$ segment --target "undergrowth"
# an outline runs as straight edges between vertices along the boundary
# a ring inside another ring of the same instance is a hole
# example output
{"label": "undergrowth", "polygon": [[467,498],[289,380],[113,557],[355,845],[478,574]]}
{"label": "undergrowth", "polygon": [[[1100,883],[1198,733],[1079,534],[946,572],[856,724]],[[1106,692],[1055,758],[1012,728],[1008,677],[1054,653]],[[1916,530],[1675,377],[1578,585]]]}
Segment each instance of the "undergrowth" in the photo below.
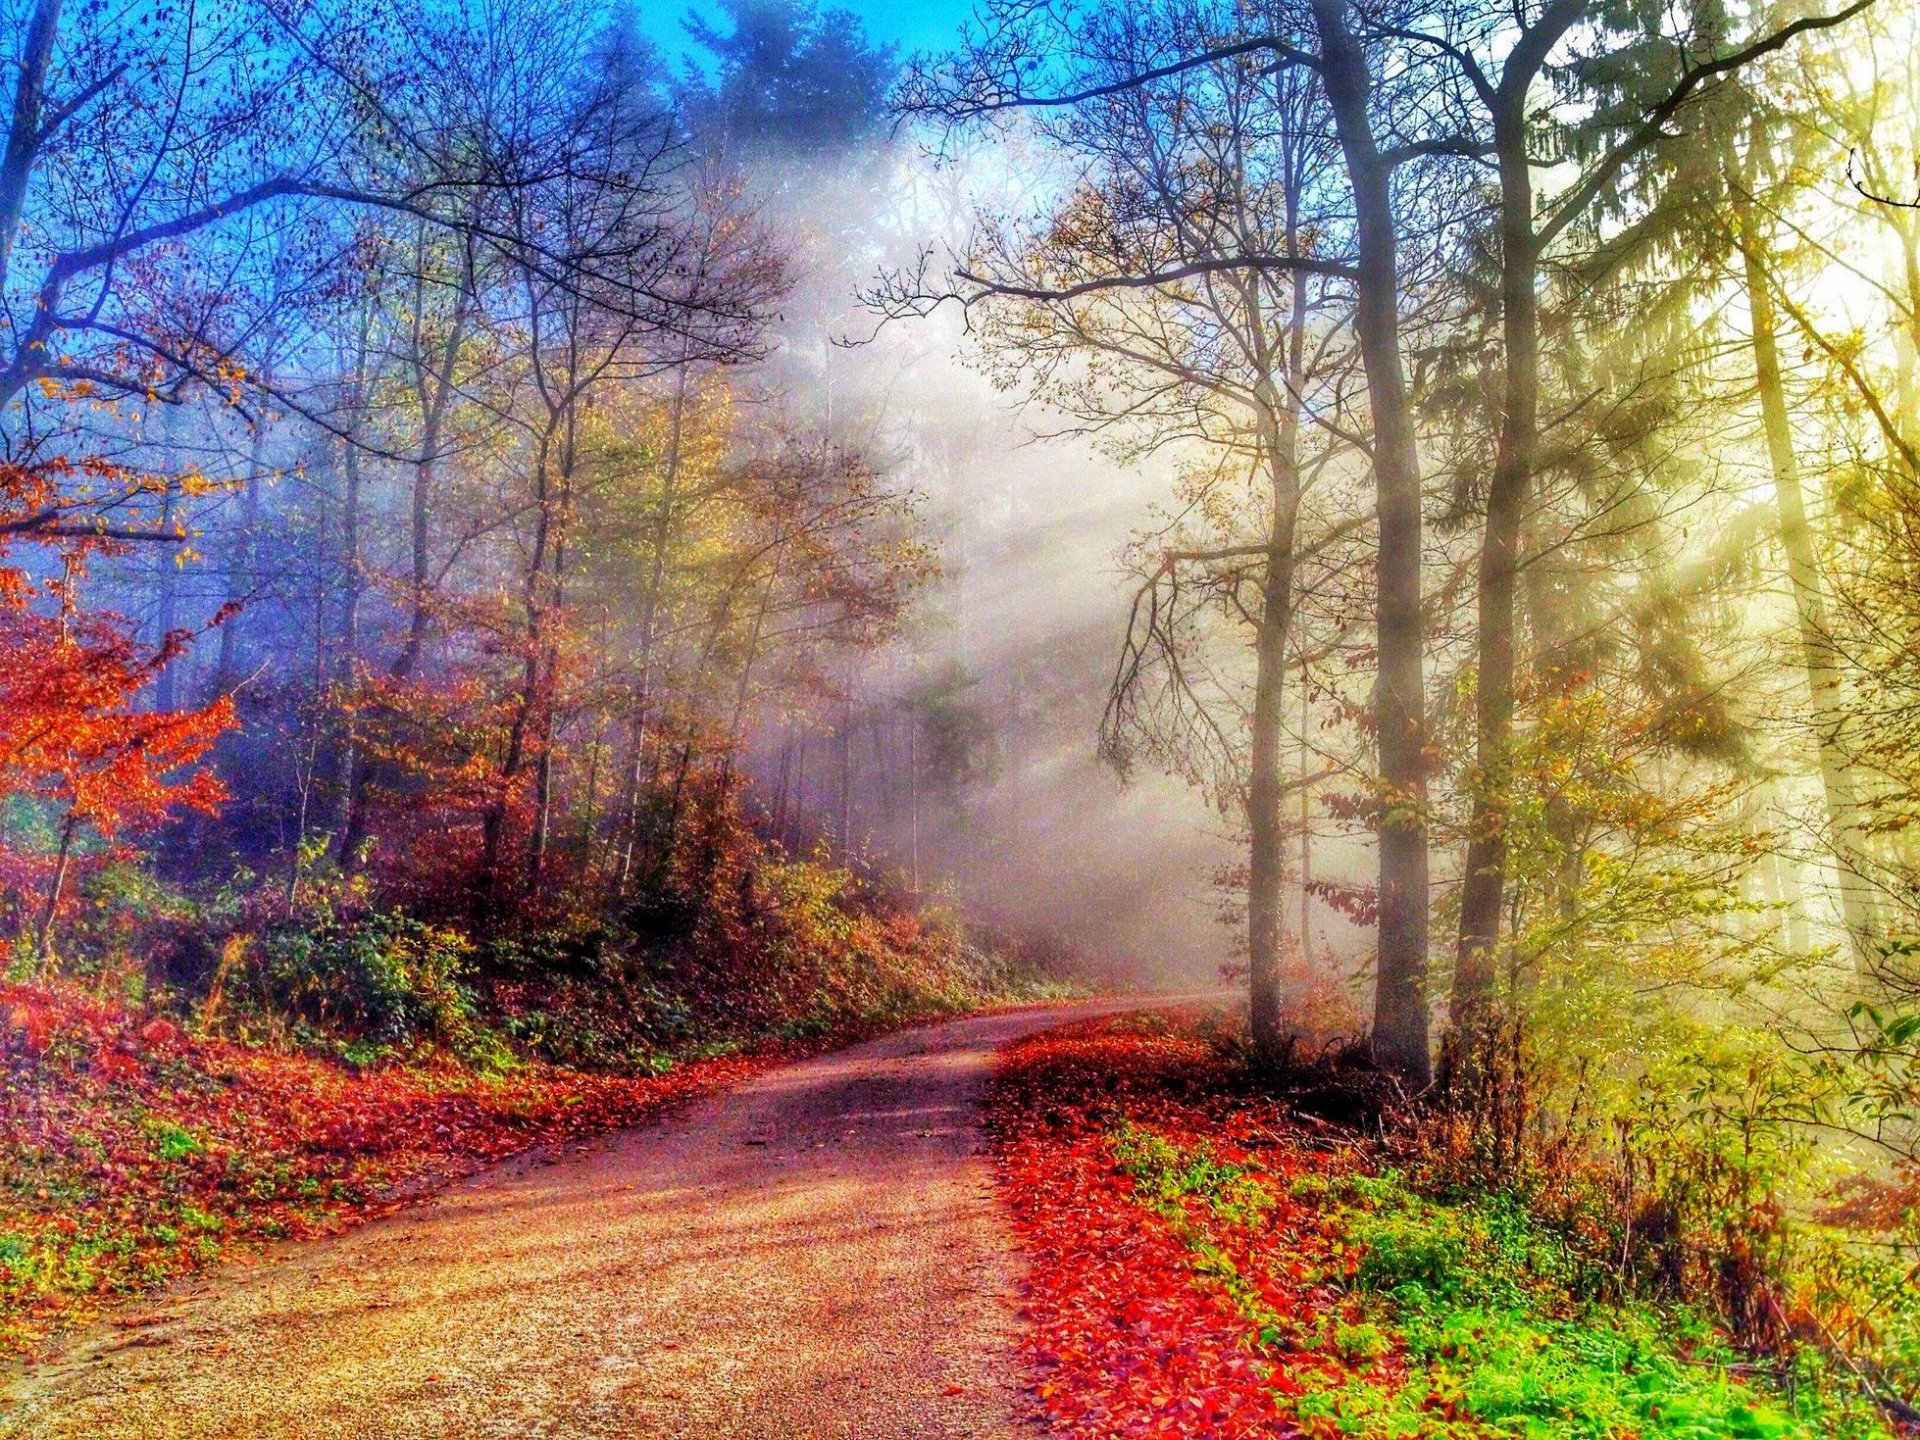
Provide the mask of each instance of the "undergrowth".
{"label": "undergrowth", "polygon": [[[1821,1346],[1803,1345],[1769,1357],[1742,1350],[1701,1310],[1623,1295],[1605,1257],[1506,1190],[1447,1190],[1394,1165],[1382,1148],[1341,1127],[1305,1120],[1192,1029],[1105,1025],[1019,1047],[1000,1080],[1003,1170],[1024,1233],[1070,1255],[1090,1252],[1074,1234],[1116,1234],[1123,1214],[1167,1243],[1112,1255],[1095,1291],[1065,1266],[1041,1260],[1029,1349],[1042,1366],[1044,1396],[1062,1434],[1304,1435],[1316,1440],[1892,1440],[1892,1423]],[[1238,1396],[1205,1425],[1167,1422],[1133,1367],[1184,1375],[1178,1356],[1148,1356],[1156,1337],[1115,1322],[1111,1346],[1088,1346],[1107,1296],[1136,1292],[1164,1297],[1156,1324],[1187,1352],[1213,1345],[1212,1388]],[[1061,1095],[1044,1121],[1021,1120],[1016,1100]],[[1111,1180],[1090,1179],[1086,1156],[1097,1154]],[[1261,1420],[1256,1384],[1270,1409]]]}
{"label": "undergrowth", "polygon": [[1631,1436],[1643,1440],[1708,1440],[1712,1437],[1830,1437],[1866,1440],[1890,1434],[1872,1408],[1829,1380],[1809,1353],[1796,1362],[1757,1365],[1732,1347],[1710,1322],[1682,1306],[1591,1299],[1605,1290],[1592,1258],[1537,1221],[1519,1199],[1501,1194],[1446,1203],[1418,1195],[1397,1171],[1350,1177],[1322,1189],[1327,1228],[1352,1249],[1349,1283],[1371,1324],[1409,1361],[1405,1382],[1388,1386],[1358,1376],[1339,1390],[1300,1401],[1299,1414],[1333,1418],[1337,1433],[1386,1436],[1519,1435],[1534,1440],[1595,1440]]}
{"label": "undergrowth", "polygon": [[[1535,1219],[1522,1201],[1507,1193],[1447,1202],[1423,1197],[1394,1169],[1372,1174],[1304,1173],[1286,1184],[1286,1194],[1318,1211],[1326,1249],[1319,1277],[1339,1287],[1354,1306],[1330,1311],[1304,1332],[1305,1340],[1359,1366],[1335,1384],[1294,1397],[1290,1413],[1311,1433],[1384,1439],[1461,1440],[1492,1434],[1539,1440],[1884,1440],[1892,1434],[1875,1411],[1827,1374],[1814,1351],[1778,1364],[1758,1365],[1735,1349],[1709,1321],[1684,1307],[1589,1299],[1606,1288],[1592,1257]],[[1258,1226],[1280,1200],[1279,1186],[1255,1161],[1224,1163],[1207,1140],[1181,1146],[1123,1119],[1105,1137],[1117,1165],[1134,1179],[1137,1198],[1171,1222],[1193,1253],[1195,1272],[1224,1287],[1269,1347],[1298,1338],[1257,1302],[1257,1290],[1225,1264],[1218,1230]],[[1406,1363],[1383,1373],[1370,1364],[1394,1356]]]}

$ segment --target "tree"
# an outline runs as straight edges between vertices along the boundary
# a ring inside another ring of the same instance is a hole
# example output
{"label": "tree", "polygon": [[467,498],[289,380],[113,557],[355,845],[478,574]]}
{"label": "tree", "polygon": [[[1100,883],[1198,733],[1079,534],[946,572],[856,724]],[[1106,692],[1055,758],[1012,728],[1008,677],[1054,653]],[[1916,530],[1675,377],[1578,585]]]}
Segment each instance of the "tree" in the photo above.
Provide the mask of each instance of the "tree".
{"label": "tree", "polygon": [[710,80],[689,60],[680,93],[687,122],[700,140],[727,152],[750,169],[806,161],[810,166],[859,164],[862,151],[884,126],[886,96],[895,75],[894,48],[869,44],[861,21],[847,10],[820,10],[813,0],[722,0],[720,8],[730,28],[723,30],[701,15],[690,13],[683,26],[692,42],[706,53],[713,72]]}
{"label": "tree", "polygon": [[[1456,66],[1461,83],[1440,129],[1413,148],[1491,157],[1498,181],[1497,239],[1502,372],[1498,438],[1487,494],[1479,568],[1476,684],[1476,792],[1464,873],[1452,1015],[1471,1053],[1493,999],[1505,870],[1506,751],[1513,729],[1517,645],[1515,605],[1522,523],[1539,465],[1542,380],[1541,274],[1555,242],[1608,196],[1629,169],[1661,140],[1668,122],[1732,82],[1741,70],[1803,35],[1839,25],[1866,9],[1871,0],[1777,26],[1759,25],[1757,38],[1730,45],[1717,8],[1674,38],[1631,8],[1618,14],[1589,0],[1549,0],[1536,11],[1521,14],[1453,12],[1434,30],[1386,25],[1381,33],[1427,49]],[[1547,150],[1577,155],[1584,164],[1571,181],[1545,198],[1536,195],[1535,175]],[[1543,109],[1537,104],[1540,85],[1562,43],[1577,35],[1574,51],[1558,68],[1563,94]],[[1704,33],[1710,58],[1699,59],[1692,26]]]}
{"label": "tree", "polygon": [[147,829],[181,810],[214,811],[226,795],[213,772],[197,767],[219,734],[233,722],[232,704],[224,696],[199,709],[137,709],[138,694],[181,654],[192,636],[175,631],[156,650],[142,650],[117,617],[82,612],[77,599],[86,557],[109,543],[94,539],[66,543],[61,578],[37,582],[0,547],[0,803],[22,798],[50,806],[57,842],[33,934],[35,961],[45,971],[54,959],[54,934],[78,845],[89,830],[111,844],[129,830]]}
{"label": "tree", "polygon": [[[1377,1060],[1418,1088],[1426,1084],[1430,1068],[1426,990],[1428,889],[1421,472],[1402,344],[1400,240],[1393,194],[1394,171],[1405,157],[1381,148],[1376,131],[1378,91],[1370,53],[1342,0],[1314,0],[1304,17],[1282,10],[1232,18],[1200,17],[1126,70],[1078,84],[1072,73],[1058,74],[1059,38],[1047,32],[1045,16],[1016,5],[992,8],[987,37],[937,71],[922,67],[907,93],[910,109],[951,122],[968,122],[1004,113],[1076,108],[1222,63],[1240,61],[1312,75],[1330,115],[1354,215],[1351,261],[1331,267],[1353,287],[1353,326],[1366,378],[1368,447],[1372,455],[1377,523],[1376,646],[1380,671],[1373,705],[1380,773],[1376,819],[1380,851],[1379,940],[1373,1044]],[[1162,283],[1241,271],[1328,271],[1329,262],[1255,245],[1226,256],[1175,254],[1154,274],[1087,281],[1088,290]],[[1263,784],[1261,810],[1273,808]],[[978,283],[962,266],[959,281]]]}
{"label": "tree", "polygon": [[[1338,318],[1350,301],[1343,194],[1322,179],[1334,158],[1318,88],[1298,69],[1272,75],[1241,55],[1106,94],[1035,122],[1079,177],[1051,213],[1021,230],[983,229],[963,270],[1000,387],[1025,386],[1076,428],[1096,432],[1127,463],[1171,451],[1185,468],[1176,520],[1138,543],[1140,581],[1103,725],[1103,751],[1124,770],[1138,747],[1203,787],[1245,822],[1249,847],[1247,949],[1255,1042],[1270,1055],[1284,1042],[1281,924],[1286,876],[1285,675],[1294,662],[1298,543],[1306,494],[1350,452],[1351,341]],[[1150,68],[1154,57],[1218,23],[1210,6],[1089,17],[1058,47],[1073,58],[1072,89],[1092,91]],[[1213,615],[1244,627],[1252,679],[1230,658],[1225,677],[1196,649]],[[1324,508],[1304,517],[1318,549],[1332,523]]]}

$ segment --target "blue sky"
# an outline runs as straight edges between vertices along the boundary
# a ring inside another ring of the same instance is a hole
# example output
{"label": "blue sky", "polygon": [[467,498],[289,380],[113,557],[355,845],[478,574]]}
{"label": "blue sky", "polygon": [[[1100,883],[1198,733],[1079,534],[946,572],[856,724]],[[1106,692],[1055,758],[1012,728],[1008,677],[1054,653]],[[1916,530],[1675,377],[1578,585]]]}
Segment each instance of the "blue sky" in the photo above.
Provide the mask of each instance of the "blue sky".
{"label": "blue sky", "polygon": [[[918,50],[945,48],[972,11],[972,0],[823,0],[822,9],[844,9],[858,16],[873,40],[897,44],[904,57]],[[637,7],[642,29],[669,54],[676,55],[683,49],[682,19],[691,9],[714,18],[718,9],[709,3],[690,3],[686,0],[643,0]]]}

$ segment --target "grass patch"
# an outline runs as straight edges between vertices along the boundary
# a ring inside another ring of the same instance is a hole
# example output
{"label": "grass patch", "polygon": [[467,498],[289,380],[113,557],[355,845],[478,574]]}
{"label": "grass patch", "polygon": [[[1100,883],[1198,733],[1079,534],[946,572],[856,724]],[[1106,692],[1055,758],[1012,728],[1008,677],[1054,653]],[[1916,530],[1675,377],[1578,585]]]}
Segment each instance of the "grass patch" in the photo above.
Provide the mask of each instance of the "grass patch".
{"label": "grass patch", "polygon": [[1423,1197],[1392,1172],[1337,1186],[1327,1226],[1355,1251],[1343,1283],[1406,1363],[1404,1379],[1392,1384],[1362,1373],[1337,1390],[1297,1401],[1300,1418],[1328,1422],[1326,1433],[1370,1437],[1518,1436],[1533,1440],[1880,1440],[1892,1435],[1873,1408],[1821,1382],[1817,1372],[1757,1367],[1727,1345],[1712,1326],[1685,1308],[1594,1300],[1603,1280],[1588,1259],[1504,1194],[1446,1204]]}
{"label": "grass patch", "polygon": [[[1394,1440],[1890,1440],[1893,1434],[1875,1408],[1834,1382],[1814,1361],[1761,1367],[1729,1346],[1712,1325],[1684,1308],[1601,1300],[1603,1278],[1591,1260],[1507,1195],[1442,1202],[1419,1194],[1400,1174],[1333,1176],[1309,1172],[1285,1183],[1250,1160],[1225,1161],[1206,1139],[1180,1144],[1124,1119],[1110,1126],[1105,1140],[1116,1167],[1133,1177],[1136,1198],[1170,1223],[1191,1254],[1195,1277],[1221,1287],[1266,1349],[1309,1347],[1328,1362],[1322,1380],[1282,1400],[1282,1408],[1309,1436]],[[1319,1211],[1324,1257],[1316,1281],[1340,1298],[1320,1316],[1276,1314],[1258,1280],[1228,1258],[1223,1232],[1257,1229],[1284,1197]]]}

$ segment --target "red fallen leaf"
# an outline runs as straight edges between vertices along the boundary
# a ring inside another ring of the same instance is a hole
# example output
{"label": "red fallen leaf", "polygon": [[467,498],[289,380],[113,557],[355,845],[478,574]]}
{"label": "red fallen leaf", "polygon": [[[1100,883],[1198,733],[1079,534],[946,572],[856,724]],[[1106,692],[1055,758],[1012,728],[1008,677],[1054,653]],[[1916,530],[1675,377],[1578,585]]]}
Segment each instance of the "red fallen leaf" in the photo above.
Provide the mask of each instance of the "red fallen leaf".
{"label": "red fallen leaf", "polygon": [[942,1394],[949,1397],[961,1395],[965,1393],[965,1387],[958,1385],[949,1385],[943,1389]]}
{"label": "red fallen leaf", "polygon": [[[394,1187],[416,1196],[483,1162],[637,1122],[666,1103],[740,1080],[797,1052],[794,1046],[688,1063],[659,1078],[594,1075],[535,1065],[489,1081],[450,1065],[358,1072],[313,1056],[259,1051],[189,1036],[172,1025],[62,985],[0,985],[0,1148],[34,1188],[0,1188],[0,1230],[58,1258],[108,1236],[133,1242],[94,1255],[84,1285],[59,1265],[8,1268],[0,1303],[0,1354],[19,1352],[61,1323],[86,1317],[106,1294],[135,1289],[223,1254],[246,1263],[251,1241],[328,1232],[399,1206]],[[87,1194],[86,1208],[72,1213],[62,1196]]]}
{"label": "red fallen leaf", "polygon": [[1045,1378],[1035,1390],[1057,1434],[1080,1437],[1185,1436],[1200,1440],[1242,1440],[1300,1435],[1282,1418],[1282,1397],[1337,1382],[1338,1361],[1267,1345],[1217,1284],[1195,1277],[1191,1252],[1162,1216],[1134,1196],[1132,1177],[1116,1168],[1104,1137],[1111,1120],[1123,1116],[1179,1144],[1205,1138],[1221,1158],[1244,1162],[1257,1141],[1260,1169],[1275,1180],[1275,1207],[1257,1228],[1229,1226],[1208,1235],[1244,1277],[1256,1277],[1261,1304],[1304,1322],[1341,1302],[1304,1286],[1306,1248],[1319,1260],[1325,1239],[1306,1224],[1296,1228],[1283,1182],[1304,1168],[1330,1166],[1278,1104],[1231,1092],[1216,1053],[1189,1035],[1132,1033],[1098,1022],[1034,1037],[1003,1052],[989,1112],[1000,1184],[1030,1264],[1021,1350]]}

